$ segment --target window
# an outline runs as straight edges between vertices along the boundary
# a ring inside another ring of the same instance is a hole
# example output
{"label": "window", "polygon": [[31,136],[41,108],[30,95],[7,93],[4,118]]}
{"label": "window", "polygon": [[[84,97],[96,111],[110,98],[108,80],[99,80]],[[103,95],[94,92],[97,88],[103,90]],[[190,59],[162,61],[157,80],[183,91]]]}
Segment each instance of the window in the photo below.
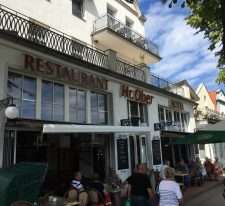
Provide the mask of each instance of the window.
{"label": "window", "polygon": [[181,120],[183,129],[187,128],[189,121],[189,113],[181,113]]}
{"label": "window", "polygon": [[108,5],[107,6],[107,14],[113,17],[115,16],[116,11],[117,10],[112,7],[113,6]]}
{"label": "window", "polygon": [[130,118],[133,126],[137,126],[141,123],[146,123],[147,125],[148,121],[148,118],[147,105],[144,104],[131,101],[128,101],[128,112],[129,120]]}
{"label": "window", "polygon": [[133,21],[131,20],[127,17],[126,18],[126,23],[125,21],[126,27],[131,28],[132,28],[133,24]]}
{"label": "window", "polygon": [[84,0],[72,0],[72,14],[78,17],[82,18],[83,16],[83,5],[84,1],[83,3]]}
{"label": "window", "polygon": [[174,111],[174,122],[180,122],[180,113],[178,111]]}
{"label": "window", "polygon": [[64,86],[60,84],[58,84],[48,81],[43,81],[42,84],[42,119],[47,120],[63,121],[64,119]]}
{"label": "window", "polygon": [[93,92],[91,92],[91,122],[94,124],[107,124],[108,122],[108,114],[107,99],[107,95]]}
{"label": "window", "polygon": [[69,117],[71,122],[84,123],[86,122],[86,92],[81,90],[70,88],[69,91]]}
{"label": "window", "polygon": [[166,121],[172,122],[172,112],[170,110],[166,109]]}
{"label": "window", "polygon": [[8,95],[13,97],[14,98],[14,102],[18,108],[20,117],[34,119],[36,115],[36,79],[18,74],[10,72],[9,71],[8,78]]}
{"label": "window", "polygon": [[159,105],[158,108],[159,122],[164,122],[165,120],[164,112],[164,108],[163,107]]}

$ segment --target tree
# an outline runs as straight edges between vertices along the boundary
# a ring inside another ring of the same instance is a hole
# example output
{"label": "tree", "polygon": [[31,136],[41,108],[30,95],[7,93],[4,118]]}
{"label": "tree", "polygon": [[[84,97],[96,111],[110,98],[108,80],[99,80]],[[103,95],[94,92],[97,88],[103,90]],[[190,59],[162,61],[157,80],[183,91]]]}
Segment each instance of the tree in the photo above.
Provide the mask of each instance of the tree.
{"label": "tree", "polygon": [[170,8],[175,5],[179,5],[180,4],[183,9],[186,6],[190,8],[191,14],[186,18],[187,24],[196,29],[198,29],[196,33],[203,32],[205,38],[207,38],[210,42],[209,50],[216,51],[215,55],[218,56],[218,62],[219,74],[217,80],[218,83],[225,83],[225,0],[160,0],[164,3],[169,2],[169,6]]}

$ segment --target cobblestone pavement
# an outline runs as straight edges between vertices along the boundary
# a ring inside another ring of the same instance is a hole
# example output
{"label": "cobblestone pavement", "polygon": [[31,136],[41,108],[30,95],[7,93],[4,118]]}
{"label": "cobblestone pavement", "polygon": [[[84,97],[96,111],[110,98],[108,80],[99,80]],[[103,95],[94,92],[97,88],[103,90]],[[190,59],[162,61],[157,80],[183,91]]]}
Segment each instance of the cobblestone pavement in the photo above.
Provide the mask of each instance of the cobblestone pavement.
{"label": "cobblestone pavement", "polygon": [[225,200],[222,195],[222,194],[224,187],[222,184],[218,184],[213,187],[209,188],[209,190],[200,192],[197,196],[192,196],[194,197],[185,200],[185,206],[224,206],[225,204]]}

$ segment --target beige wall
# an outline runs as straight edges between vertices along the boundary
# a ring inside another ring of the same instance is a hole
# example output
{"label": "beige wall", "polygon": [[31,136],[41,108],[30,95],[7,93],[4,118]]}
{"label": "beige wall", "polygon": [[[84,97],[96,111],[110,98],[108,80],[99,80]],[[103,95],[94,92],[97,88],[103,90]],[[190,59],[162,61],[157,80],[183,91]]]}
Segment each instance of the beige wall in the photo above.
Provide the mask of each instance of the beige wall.
{"label": "beige wall", "polygon": [[214,110],[215,110],[215,106],[212,101],[205,86],[202,83],[197,90],[196,92],[200,99],[197,103],[198,103],[198,107],[199,109],[202,108],[208,107],[209,109]]}

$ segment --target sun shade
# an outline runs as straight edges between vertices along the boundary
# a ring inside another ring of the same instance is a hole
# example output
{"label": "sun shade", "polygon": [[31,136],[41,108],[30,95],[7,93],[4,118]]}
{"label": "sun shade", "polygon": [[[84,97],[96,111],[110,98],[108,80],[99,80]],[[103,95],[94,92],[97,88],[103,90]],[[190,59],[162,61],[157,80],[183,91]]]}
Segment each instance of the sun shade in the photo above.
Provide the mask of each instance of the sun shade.
{"label": "sun shade", "polygon": [[192,134],[187,135],[182,138],[175,141],[174,144],[205,144],[216,143],[225,142],[225,120],[215,124],[209,124],[202,128],[201,128],[196,132]]}

